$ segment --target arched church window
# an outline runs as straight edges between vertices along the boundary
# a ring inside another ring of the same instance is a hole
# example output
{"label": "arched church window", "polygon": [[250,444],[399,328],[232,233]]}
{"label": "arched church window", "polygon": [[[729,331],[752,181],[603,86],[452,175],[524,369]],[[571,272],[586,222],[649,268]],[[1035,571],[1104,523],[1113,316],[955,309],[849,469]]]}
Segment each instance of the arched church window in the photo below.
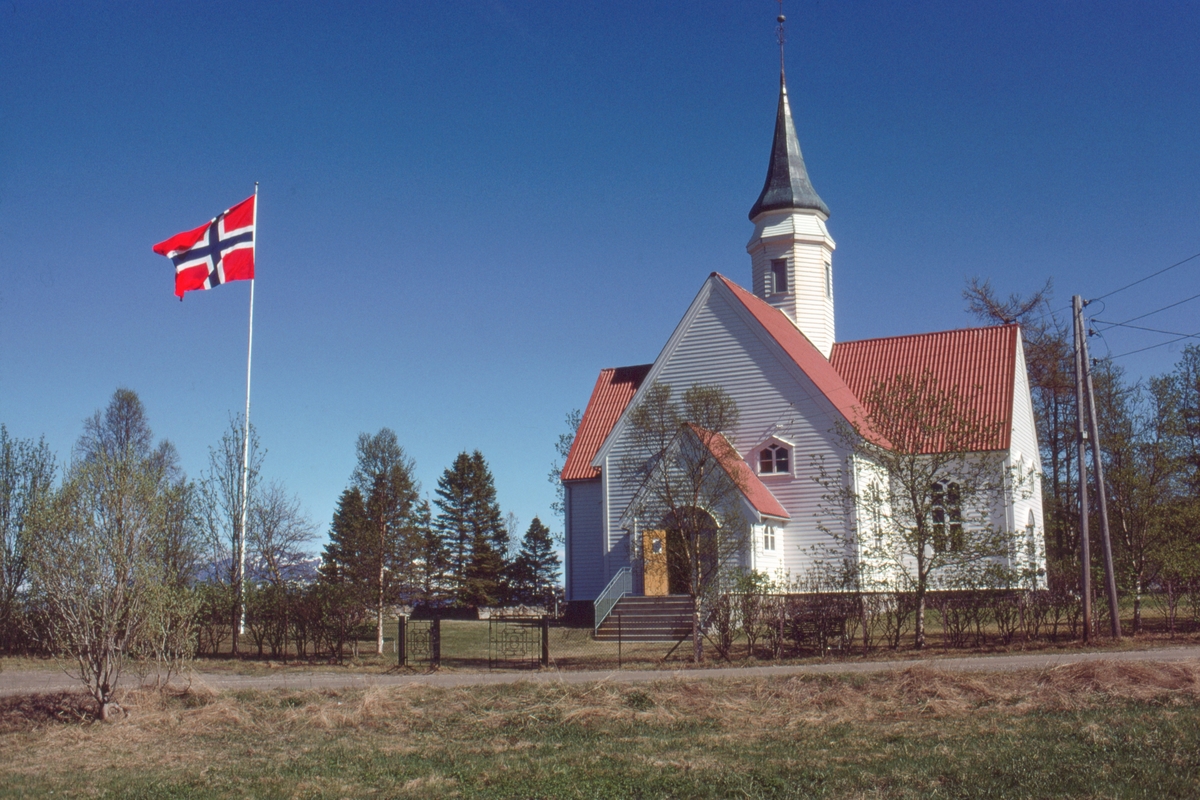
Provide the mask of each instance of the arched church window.
{"label": "arched church window", "polygon": [[770,273],[771,286],[769,287],[770,293],[785,293],[789,291],[787,271],[787,259],[772,259]]}
{"label": "arched church window", "polygon": [[935,552],[961,552],[964,546],[964,535],[960,487],[956,482],[940,481],[933,485],[931,495],[932,541]]}
{"label": "arched church window", "polygon": [[788,473],[790,469],[790,454],[788,448],[777,444],[769,444],[760,451],[759,468],[760,474],[777,474]]}

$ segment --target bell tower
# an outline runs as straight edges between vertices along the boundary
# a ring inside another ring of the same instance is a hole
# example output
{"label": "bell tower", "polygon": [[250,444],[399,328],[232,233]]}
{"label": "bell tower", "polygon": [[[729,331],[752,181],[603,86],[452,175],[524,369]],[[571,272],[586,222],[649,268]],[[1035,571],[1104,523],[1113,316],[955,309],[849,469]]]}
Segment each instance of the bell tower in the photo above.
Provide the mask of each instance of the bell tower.
{"label": "bell tower", "polygon": [[752,287],[756,295],[785,313],[827,359],[834,343],[834,319],[832,253],[836,246],[825,225],[830,212],[811,184],[797,138],[789,104],[782,59],[784,16],[778,17],[781,54],[780,90],[774,134],[766,180],[761,193],[748,215],[756,227],[747,247],[752,263]]}

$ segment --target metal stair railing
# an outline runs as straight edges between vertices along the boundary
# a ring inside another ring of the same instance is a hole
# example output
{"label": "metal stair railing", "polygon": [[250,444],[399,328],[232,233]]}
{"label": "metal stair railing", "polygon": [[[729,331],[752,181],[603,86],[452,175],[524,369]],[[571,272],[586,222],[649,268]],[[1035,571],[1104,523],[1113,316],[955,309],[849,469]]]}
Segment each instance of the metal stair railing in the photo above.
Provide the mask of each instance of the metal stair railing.
{"label": "metal stair railing", "polygon": [[603,622],[610,614],[622,596],[631,594],[633,589],[633,580],[632,571],[628,566],[617,571],[609,583],[597,598],[594,604],[595,614],[595,630],[597,631]]}

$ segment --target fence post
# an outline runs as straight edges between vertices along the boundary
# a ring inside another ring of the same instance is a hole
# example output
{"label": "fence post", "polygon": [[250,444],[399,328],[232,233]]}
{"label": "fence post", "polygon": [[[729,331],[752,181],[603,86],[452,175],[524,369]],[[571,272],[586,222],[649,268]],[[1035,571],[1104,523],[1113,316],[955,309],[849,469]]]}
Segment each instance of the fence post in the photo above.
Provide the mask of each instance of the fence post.
{"label": "fence post", "polygon": [[785,620],[788,610],[786,596],[782,596],[779,603],[777,648],[778,652],[776,658],[782,658],[784,645]]}
{"label": "fence post", "polygon": [[622,647],[623,641],[622,620],[622,616],[619,612],[617,615],[618,629],[618,669],[622,669]]}
{"label": "fence post", "polygon": [[398,616],[398,626],[396,642],[396,649],[398,656],[398,665],[402,667],[407,666],[407,643],[406,626],[407,618],[403,615]]}
{"label": "fence post", "polygon": [[430,651],[431,667],[436,667],[440,666],[441,649],[441,618],[435,618],[431,621],[430,630]]}
{"label": "fence post", "polygon": [[542,667],[545,668],[549,666],[549,617],[544,615],[541,617],[541,657],[540,662]]}

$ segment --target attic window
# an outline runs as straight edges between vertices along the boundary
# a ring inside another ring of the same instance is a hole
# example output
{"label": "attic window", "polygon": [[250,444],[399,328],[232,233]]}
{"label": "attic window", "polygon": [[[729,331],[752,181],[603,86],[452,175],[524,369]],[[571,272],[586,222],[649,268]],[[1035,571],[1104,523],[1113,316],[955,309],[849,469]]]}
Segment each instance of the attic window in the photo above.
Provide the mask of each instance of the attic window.
{"label": "attic window", "polygon": [[760,474],[784,474],[789,472],[789,453],[788,448],[775,444],[769,444],[760,451],[759,466]]}
{"label": "attic window", "polygon": [[769,293],[788,293],[787,259],[771,259],[771,269]]}

